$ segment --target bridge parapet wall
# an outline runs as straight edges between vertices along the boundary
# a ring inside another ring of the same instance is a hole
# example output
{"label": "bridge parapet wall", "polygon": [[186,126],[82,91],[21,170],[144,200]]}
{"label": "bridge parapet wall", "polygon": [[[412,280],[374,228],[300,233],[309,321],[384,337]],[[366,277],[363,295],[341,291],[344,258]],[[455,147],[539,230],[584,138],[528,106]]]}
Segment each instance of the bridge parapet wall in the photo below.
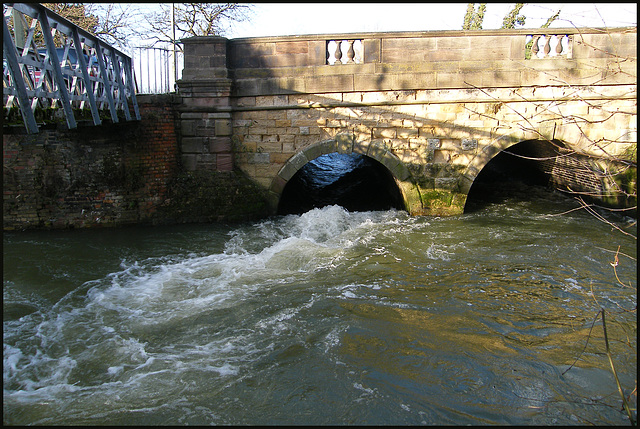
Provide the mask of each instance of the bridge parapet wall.
{"label": "bridge parapet wall", "polygon": [[[421,89],[468,88],[472,86],[515,87],[569,83],[575,85],[635,83],[635,62],[619,62],[619,58],[636,57],[636,29],[618,29],[582,31],[575,29],[534,30],[455,31],[343,34],[311,36],[238,39],[229,40],[228,55],[230,76],[234,81],[234,97],[305,93]],[[329,44],[335,40],[361,41],[360,63],[328,65]],[[531,39],[545,36],[556,43],[551,52],[539,58],[531,53]],[[631,75],[612,73],[607,67],[614,65],[632,73]],[[562,50],[557,53],[557,37],[564,38]],[[550,74],[556,79],[555,83],[550,80]]]}

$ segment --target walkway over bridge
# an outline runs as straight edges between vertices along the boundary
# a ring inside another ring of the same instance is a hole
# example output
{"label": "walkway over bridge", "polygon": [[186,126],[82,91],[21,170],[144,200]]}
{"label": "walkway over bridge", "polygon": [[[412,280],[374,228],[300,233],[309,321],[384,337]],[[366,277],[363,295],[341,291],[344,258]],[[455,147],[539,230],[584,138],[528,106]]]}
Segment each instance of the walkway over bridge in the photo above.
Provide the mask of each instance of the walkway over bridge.
{"label": "walkway over bridge", "polygon": [[[76,128],[78,118],[74,115],[86,108],[94,125],[103,123],[99,112],[106,109],[112,122],[119,123],[119,114],[127,120],[140,119],[136,97],[130,57],[39,4],[5,3],[3,7],[3,102],[5,108],[18,108],[28,133],[37,133],[39,129],[36,119],[36,112],[55,107],[63,112],[69,129]],[[131,115],[130,106],[135,117]]]}
{"label": "walkway over bridge", "polygon": [[605,194],[617,185],[605,181],[602,173],[614,167],[607,160],[630,157],[637,145],[636,93],[637,41],[636,28],[596,29],[556,29],[346,34],[236,39],[197,37],[183,40],[185,56],[183,76],[179,83],[182,162],[188,169],[226,171],[238,167],[269,192],[274,213],[289,181],[307,163],[326,153],[361,154],[380,162],[389,171],[402,196],[404,207],[412,214],[443,215],[461,213],[473,182],[492,159],[509,148],[522,159],[538,158],[537,169],[548,176],[552,183],[581,191]]}

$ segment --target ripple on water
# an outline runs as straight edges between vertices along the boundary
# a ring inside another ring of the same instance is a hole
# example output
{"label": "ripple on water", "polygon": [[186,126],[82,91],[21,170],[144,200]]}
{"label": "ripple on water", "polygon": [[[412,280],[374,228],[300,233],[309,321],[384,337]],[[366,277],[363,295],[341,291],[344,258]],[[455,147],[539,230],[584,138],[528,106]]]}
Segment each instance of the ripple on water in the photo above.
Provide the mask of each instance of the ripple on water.
{"label": "ripple on water", "polygon": [[[584,421],[607,424],[624,423],[615,401],[616,391],[597,334],[581,356],[593,320],[601,305],[612,311],[611,345],[624,389],[633,387],[636,376],[635,316],[614,310],[635,306],[635,290],[618,285],[611,270],[608,243],[621,243],[623,253],[636,257],[636,244],[587,217],[539,218],[539,209],[522,203],[516,207],[495,206],[484,212],[450,218],[414,218],[398,211],[350,213],[337,206],[222,229],[203,225],[166,230],[129,231],[130,240],[96,235],[91,248],[104,247],[103,259],[95,258],[94,277],[87,277],[86,257],[78,259],[77,272],[69,261],[56,291],[40,274],[29,276],[24,265],[6,263],[4,286],[4,423],[11,424],[573,424]],[[67,235],[62,246],[56,236],[20,241],[19,235],[5,238],[5,261],[19,261],[21,252],[32,256],[39,245],[59,250],[37,256],[44,269],[81,252],[91,234]],[[635,260],[622,257],[616,273],[626,282],[636,283]],[[579,355],[579,361],[571,371],[561,374]],[[155,246],[136,244],[146,240]]]}

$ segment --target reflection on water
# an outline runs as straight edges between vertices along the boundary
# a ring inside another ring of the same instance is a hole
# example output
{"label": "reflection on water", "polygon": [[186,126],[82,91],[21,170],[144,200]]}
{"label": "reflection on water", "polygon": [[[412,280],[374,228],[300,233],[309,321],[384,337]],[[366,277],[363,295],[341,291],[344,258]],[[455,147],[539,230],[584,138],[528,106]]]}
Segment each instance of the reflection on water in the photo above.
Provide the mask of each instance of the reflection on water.
{"label": "reflection on water", "polygon": [[609,264],[619,244],[623,253],[636,258],[636,242],[581,212],[550,218],[547,213],[565,211],[570,203],[552,195],[544,200],[499,202],[467,215],[450,218],[410,217],[402,211],[349,212],[337,206],[235,226],[209,225],[93,231],[12,233],[4,235],[3,412],[4,424],[590,424],[626,424],[616,386],[605,358],[601,326],[595,326],[588,346],[572,370],[562,374],[582,351],[594,316],[602,306],[611,314],[608,328],[614,360],[624,389],[629,394],[636,381],[636,314],[619,310],[636,308],[636,260],[622,257],[616,272],[631,288],[619,286]]}

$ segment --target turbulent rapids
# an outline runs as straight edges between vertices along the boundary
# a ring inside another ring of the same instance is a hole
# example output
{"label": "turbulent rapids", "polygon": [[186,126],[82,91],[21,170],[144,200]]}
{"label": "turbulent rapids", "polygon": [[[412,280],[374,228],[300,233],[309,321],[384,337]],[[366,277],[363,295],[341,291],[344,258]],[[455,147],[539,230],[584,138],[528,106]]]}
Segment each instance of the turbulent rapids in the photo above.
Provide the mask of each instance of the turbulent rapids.
{"label": "turbulent rapids", "polygon": [[397,210],[350,212],[336,205],[244,225],[208,225],[99,231],[4,234],[3,410],[4,424],[582,424],[625,424],[616,390],[598,331],[572,370],[562,375],[584,348],[589,328],[600,305],[613,313],[609,334],[622,385],[632,390],[636,377],[635,313],[620,312],[635,305],[636,260],[621,256],[617,274],[634,288],[619,286],[609,264],[618,245],[625,254],[636,258],[635,242],[581,212],[552,217],[546,215],[565,211],[571,203],[552,193],[540,201],[491,204],[478,212],[453,218],[419,218]]}

